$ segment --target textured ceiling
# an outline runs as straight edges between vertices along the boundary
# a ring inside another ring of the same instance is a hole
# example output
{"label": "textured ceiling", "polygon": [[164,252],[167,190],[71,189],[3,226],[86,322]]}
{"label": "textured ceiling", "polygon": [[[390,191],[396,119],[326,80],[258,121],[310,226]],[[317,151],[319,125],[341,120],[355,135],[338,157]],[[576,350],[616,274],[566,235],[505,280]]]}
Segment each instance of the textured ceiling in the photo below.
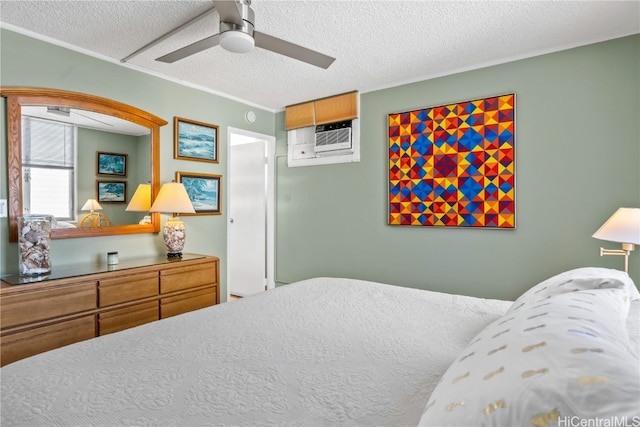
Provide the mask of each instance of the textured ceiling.
{"label": "textured ceiling", "polygon": [[[338,59],[326,70],[257,48],[248,54],[232,54],[218,46],[172,64],[157,62],[155,58],[218,32],[218,14],[214,12],[130,60],[125,65],[183,82],[193,86],[274,111],[280,110],[287,105],[353,90],[364,92],[384,88],[633,34],[640,33],[640,1],[451,1],[253,0],[256,30],[321,52]],[[210,0],[153,1],[145,0],[111,1],[19,1],[1,0],[0,5],[1,26],[119,63],[123,59],[155,39],[213,7]]]}

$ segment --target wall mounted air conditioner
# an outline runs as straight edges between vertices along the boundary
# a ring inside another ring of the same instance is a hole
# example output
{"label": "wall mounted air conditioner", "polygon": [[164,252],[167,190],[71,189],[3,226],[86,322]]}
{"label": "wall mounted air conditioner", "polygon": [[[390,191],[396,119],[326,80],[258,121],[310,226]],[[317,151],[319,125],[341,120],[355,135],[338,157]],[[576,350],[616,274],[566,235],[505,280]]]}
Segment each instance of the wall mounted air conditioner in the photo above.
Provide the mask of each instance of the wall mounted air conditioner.
{"label": "wall mounted air conditioner", "polygon": [[353,151],[352,138],[352,120],[347,120],[328,124],[318,125],[315,129],[315,140],[314,147],[316,155],[331,155],[349,153]]}

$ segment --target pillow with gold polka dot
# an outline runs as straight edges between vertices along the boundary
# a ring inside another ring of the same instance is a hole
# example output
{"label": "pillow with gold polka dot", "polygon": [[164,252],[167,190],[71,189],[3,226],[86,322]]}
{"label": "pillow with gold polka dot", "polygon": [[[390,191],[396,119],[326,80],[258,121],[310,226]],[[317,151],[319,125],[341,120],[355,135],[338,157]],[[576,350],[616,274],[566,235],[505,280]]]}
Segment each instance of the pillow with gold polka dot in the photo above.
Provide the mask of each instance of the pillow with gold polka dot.
{"label": "pillow with gold polka dot", "polygon": [[521,295],[513,304],[508,311],[512,311],[521,307],[527,304],[538,303],[544,300],[557,295],[584,290],[601,289],[611,288],[618,289],[623,289],[627,294],[629,301],[640,299],[640,294],[635,284],[628,274],[622,271],[613,269],[593,267],[584,267],[566,271],[551,277],[537,284]]}
{"label": "pillow with gold polka dot", "polygon": [[601,419],[634,421],[640,419],[640,362],[634,355],[626,329],[625,318],[626,291],[619,289],[597,289],[561,294],[506,314],[488,326],[475,337],[448,368],[430,397],[420,421],[421,426],[528,426],[540,427],[564,425],[577,419]]}

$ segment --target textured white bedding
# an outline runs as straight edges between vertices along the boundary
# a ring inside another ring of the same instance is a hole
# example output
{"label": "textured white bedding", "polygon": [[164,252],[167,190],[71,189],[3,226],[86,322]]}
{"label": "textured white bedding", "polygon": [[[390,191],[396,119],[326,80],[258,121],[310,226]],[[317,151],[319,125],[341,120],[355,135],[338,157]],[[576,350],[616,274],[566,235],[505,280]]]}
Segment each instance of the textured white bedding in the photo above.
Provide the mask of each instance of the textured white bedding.
{"label": "textured white bedding", "polygon": [[629,335],[630,340],[632,344],[631,348],[635,353],[636,357],[640,358],[640,300],[631,301],[630,308],[626,324]]}
{"label": "textured white bedding", "polygon": [[264,426],[417,425],[430,393],[445,370],[473,336],[508,309],[512,302],[452,295],[346,279],[319,278],[281,287],[255,296],[186,314],[69,346],[7,365],[0,370],[1,396],[1,425],[6,426],[111,426],[126,425],[149,426],[194,426],[217,425]]}

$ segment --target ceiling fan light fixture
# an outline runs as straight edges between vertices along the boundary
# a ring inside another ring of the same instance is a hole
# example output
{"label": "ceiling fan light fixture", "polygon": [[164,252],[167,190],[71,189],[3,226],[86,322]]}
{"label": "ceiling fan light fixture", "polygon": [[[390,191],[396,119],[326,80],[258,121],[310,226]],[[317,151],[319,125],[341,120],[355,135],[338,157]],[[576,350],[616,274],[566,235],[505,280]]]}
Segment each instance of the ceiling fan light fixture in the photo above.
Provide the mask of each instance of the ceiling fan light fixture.
{"label": "ceiling fan light fixture", "polygon": [[227,31],[220,34],[219,43],[223,48],[229,51],[236,53],[245,53],[249,52],[254,49],[255,43],[254,38],[250,35],[241,31],[235,31]]}

